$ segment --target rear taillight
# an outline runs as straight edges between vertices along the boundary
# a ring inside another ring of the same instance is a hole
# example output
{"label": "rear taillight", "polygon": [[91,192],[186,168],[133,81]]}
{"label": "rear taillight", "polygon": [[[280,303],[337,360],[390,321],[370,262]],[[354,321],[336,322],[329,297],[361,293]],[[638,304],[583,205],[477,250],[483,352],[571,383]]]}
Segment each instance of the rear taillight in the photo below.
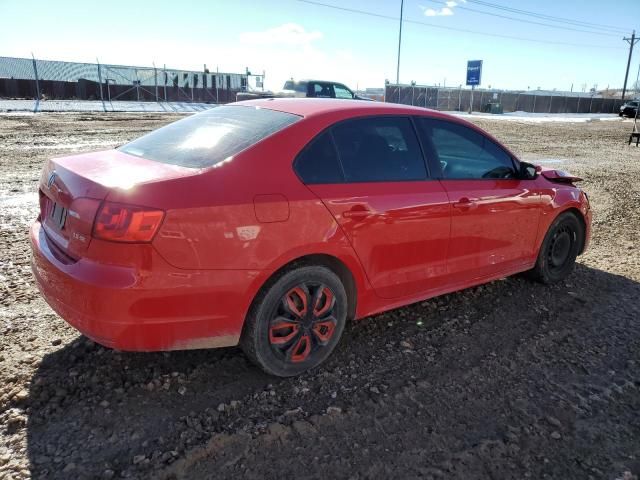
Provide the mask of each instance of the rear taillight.
{"label": "rear taillight", "polygon": [[100,239],[112,241],[127,242],[150,242],[160,226],[164,216],[164,211],[136,206],[115,203],[105,202],[101,207],[97,215],[93,231],[93,236]]}

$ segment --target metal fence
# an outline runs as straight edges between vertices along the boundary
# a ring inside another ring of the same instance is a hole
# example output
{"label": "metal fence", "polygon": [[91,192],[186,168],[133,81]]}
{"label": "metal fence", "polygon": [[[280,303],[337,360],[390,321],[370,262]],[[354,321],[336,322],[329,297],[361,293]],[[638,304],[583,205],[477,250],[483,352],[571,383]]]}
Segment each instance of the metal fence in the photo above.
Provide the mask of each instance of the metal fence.
{"label": "metal fence", "polygon": [[475,90],[472,95],[471,89],[434,87],[413,85],[392,85],[385,86],[385,102],[419,106],[432,109],[447,111],[468,111],[472,103],[472,111],[490,111],[491,104],[499,104],[505,112],[521,111],[535,113],[617,113],[623,101],[619,99],[598,97],[587,93],[563,94],[541,94],[526,92],[517,92],[493,90]]}
{"label": "metal fence", "polygon": [[201,72],[175,69],[164,67],[146,67],[124,66],[95,63],[80,63],[9,57],[0,57],[0,98],[25,99],[36,99],[34,110],[37,111],[39,101],[50,99],[54,100],[71,99],[110,102],[121,100],[134,101],[224,103],[235,101],[236,93],[247,88],[248,74],[212,72],[205,68]]}

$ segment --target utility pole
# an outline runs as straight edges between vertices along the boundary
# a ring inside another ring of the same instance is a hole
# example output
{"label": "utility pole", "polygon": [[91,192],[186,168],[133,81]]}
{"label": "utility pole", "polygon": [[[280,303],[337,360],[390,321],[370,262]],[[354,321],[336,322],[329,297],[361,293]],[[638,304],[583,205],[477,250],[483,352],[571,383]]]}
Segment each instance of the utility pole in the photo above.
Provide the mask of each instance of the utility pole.
{"label": "utility pole", "polygon": [[623,102],[625,98],[628,76],[634,47],[637,42],[640,41],[640,38],[636,38],[635,33],[635,29],[632,33],[631,38],[624,37],[624,40],[628,42],[630,45],[628,60],[625,77],[622,95]]}
{"label": "utility pole", "polygon": [[404,1],[402,0],[401,1],[400,15],[399,36],[398,46],[397,65],[397,69],[396,84],[399,84],[399,75],[400,66],[401,44],[402,34],[403,12],[403,5]]}

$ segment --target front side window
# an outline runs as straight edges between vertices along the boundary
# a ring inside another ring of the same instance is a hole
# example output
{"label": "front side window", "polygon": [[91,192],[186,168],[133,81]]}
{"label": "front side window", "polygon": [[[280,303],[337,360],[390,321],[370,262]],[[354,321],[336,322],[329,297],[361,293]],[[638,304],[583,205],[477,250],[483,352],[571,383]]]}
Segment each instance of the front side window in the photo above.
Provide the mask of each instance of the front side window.
{"label": "front side window", "polygon": [[353,99],[353,95],[352,92],[342,85],[334,84],[334,88],[335,96],[336,98],[345,99]]}
{"label": "front side window", "polygon": [[331,98],[332,96],[330,85],[326,84],[316,83],[312,83],[312,94],[314,97],[325,98]]}
{"label": "front side window", "polygon": [[445,179],[511,179],[516,178],[516,174],[511,156],[504,149],[482,134],[466,126],[443,120],[423,118],[419,120],[422,132],[434,148],[441,166],[442,174]]}
{"label": "front side window", "polygon": [[175,122],[163,127],[120,147],[120,151],[132,155],[164,163],[194,168],[203,168],[210,167],[238,153],[272,134],[285,128],[298,121],[301,117],[293,114],[255,107],[235,105],[237,106],[220,106]]}
{"label": "front side window", "polygon": [[410,119],[405,117],[369,117],[340,123],[332,128],[332,132],[347,182],[369,182],[423,180],[427,178],[425,163]]}

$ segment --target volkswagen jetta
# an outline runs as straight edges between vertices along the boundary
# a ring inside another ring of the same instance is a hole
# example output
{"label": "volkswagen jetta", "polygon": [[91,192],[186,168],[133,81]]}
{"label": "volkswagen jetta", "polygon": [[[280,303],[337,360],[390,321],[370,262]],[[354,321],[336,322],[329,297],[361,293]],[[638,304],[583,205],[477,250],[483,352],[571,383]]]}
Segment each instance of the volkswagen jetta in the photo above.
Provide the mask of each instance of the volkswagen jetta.
{"label": "volkswagen jetta", "polygon": [[248,356],[270,374],[292,376],[324,362],[339,341],[345,322],[524,271],[547,284],[565,279],[589,241],[591,214],[588,198],[574,183],[580,179],[558,170],[544,170],[524,162],[487,133],[460,118],[416,107],[368,102],[308,99],[266,99],[221,106],[168,125],[116,149],[53,159],[45,164],[39,186],[40,215],[31,228],[33,271],[42,294],[56,312],[77,329],[100,344],[122,350],[149,351],[220,347],[240,344]]}

